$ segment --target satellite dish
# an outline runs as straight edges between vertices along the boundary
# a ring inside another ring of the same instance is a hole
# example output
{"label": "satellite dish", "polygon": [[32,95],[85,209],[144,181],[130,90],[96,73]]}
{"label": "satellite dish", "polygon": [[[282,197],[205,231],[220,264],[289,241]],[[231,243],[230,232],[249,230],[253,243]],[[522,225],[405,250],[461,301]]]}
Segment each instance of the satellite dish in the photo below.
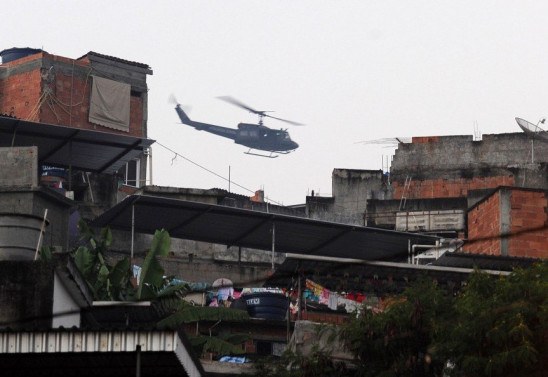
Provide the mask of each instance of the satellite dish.
{"label": "satellite dish", "polygon": [[515,117],[516,120],[520,128],[526,133],[533,138],[538,138],[548,142],[548,132],[542,129],[539,125],[540,123],[544,123],[546,119],[541,119],[536,125],[523,119]]}

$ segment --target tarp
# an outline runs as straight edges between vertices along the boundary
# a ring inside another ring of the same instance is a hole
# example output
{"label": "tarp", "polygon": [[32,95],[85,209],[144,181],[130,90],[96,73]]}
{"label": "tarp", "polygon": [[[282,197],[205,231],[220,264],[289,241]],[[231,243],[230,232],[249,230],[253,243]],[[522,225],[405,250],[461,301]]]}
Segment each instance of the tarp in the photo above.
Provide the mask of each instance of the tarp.
{"label": "tarp", "polygon": [[89,121],[93,123],[118,130],[129,132],[130,114],[130,97],[131,85],[115,81],[96,76],[92,76],[92,90],[90,102]]}

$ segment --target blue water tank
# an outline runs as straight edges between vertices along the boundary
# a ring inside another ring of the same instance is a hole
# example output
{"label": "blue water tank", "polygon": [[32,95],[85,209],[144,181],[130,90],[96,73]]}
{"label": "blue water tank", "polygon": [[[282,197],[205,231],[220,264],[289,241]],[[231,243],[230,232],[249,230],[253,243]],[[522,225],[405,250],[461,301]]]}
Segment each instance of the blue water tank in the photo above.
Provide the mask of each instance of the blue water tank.
{"label": "blue water tank", "polygon": [[2,64],[6,63],[31,55],[44,51],[42,49],[28,48],[30,47],[21,48],[17,48],[13,47],[15,48],[6,49],[0,52],[0,56],[2,60]]}

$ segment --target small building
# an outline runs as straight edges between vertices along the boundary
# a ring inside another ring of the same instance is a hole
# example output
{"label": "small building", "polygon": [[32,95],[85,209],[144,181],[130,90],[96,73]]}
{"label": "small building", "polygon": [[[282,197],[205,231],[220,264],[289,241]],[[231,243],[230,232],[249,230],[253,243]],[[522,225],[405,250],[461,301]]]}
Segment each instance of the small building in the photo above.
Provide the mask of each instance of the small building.
{"label": "small building", "polygon": [[488,196],[471,207],[467,212],[468,222],[468,239],[462,250],[470,253],[503,256],[538,258],[548,259],[548,190],[513,187],[498,187]]}
{"label": "small building", "polygon": [[[0,52],[2,59],[0,66],[0,114],[25,121],[40,124],[58,125],[79,130],[89,130],[140,138],[147,138],[148,104],[148,89],[146,77],[153,73],[150,67],[146,64],[126,60],[94,52],[89,52],[76,59],[51,54],[41,49],[23,48],[10,48]],[[143,152],[118,171],[124,182],[137,186],[143,185],[146,178],[146,156]]]}

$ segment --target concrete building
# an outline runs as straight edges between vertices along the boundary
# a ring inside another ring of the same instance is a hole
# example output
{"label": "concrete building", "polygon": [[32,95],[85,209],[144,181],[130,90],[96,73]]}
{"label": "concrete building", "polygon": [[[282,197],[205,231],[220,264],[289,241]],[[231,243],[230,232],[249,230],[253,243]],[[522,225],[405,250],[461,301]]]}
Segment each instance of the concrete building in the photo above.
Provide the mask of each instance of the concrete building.
{"label": "concrete building", "polygon": [[548,143],[535,142],[525,133],[483,135],[482,140],[477,141],[471,136],[452,136],[414,137],[411,143],[399,143],[390,168],[390,178],[394,199],[406,198],[413,199],[467,197],[470,191],[492,189],[500,186],[509,186],[548,189]]}
{"label": "concrete building", "polygon": [[[413,137],[411,143],[400,142],[395,152],[389,174],[385,175],[380,171],[334,169],[332,177],[333,197],[307,197],[307,215],[312,218],[391,229],[400,231],[425,232],[444,236],[475,239],[466,249],[470,252],[548,258],[548,240],[541,228],[546,226],[545,204],[533,198],[532,190],[541,190],[535,195],[541,195],[548,187],[548,144],[539,139],[534,140],[524,133],[484,135],[482,140],[474,140],[472,136],[449,136]],[[486,222],[491,222],[491,215],[484,214],[480,221],[476,216],[484,212],[485,202],[493,202],[502,192],[507,203],[510,198],[526,196],[524,200],[537,209],[531,220],[539,229],[535,232],[529,230],[518,237],[489,243],[476,241],[479,238],[521,231],[519,227],[511,226],[532,213],[532,207],[503,204],[501,209],[508,208],[497,219],[496,229],[486,232]]]}
{"label": "concrete building", "polygon": [[327,197],[315,196],[314,193],[306,198],[306,216],[313,219],[338,222],[347,224],[364,225],[364,214],[368,200],[383,200],[391,198],[391,194],[389,184],[388,177],[380,170],[338,169],[334,169],[332,173],[332,197]]}

